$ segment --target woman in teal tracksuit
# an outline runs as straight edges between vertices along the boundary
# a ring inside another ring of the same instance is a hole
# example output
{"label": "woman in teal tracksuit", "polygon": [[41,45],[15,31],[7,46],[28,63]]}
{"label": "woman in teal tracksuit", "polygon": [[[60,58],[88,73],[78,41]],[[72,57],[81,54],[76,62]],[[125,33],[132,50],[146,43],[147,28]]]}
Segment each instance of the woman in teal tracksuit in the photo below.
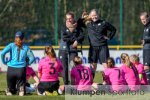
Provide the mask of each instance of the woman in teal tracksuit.
{"label": "woman in teal tracksuit", "polygon": [[[26,77],[26,59],[28,56],[29,60],[29,64],[33,63],[34,59],[34,56],[32,52],[29,47],[23,44],[23,42],[24,34],[20,31],[15,34],[15,42],[9,44],[3,49],[1,53],[1,57],[3,64],[7,65],[8,66],[7,73],[7,86],[6,95],[10,95],[14,94],[18,91],[19,92],[19,96],[23,96],[25,94],[25,90],[24,87],[25,89]],[[8,52],[10,54],[10,58],[8,62],[5,59],[5,57]]]}

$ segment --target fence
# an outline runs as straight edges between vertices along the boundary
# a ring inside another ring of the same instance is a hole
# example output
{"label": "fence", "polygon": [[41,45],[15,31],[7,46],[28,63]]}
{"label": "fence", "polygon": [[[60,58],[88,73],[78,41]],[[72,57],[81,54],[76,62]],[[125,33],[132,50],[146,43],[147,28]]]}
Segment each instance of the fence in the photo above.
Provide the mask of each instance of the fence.
{"label": "fence", "polygon": [[[77,19],[81,16],[83,11],[87,11],[88,13],[93,9],[97,9],[100,14],[101,14],[101,18],[109,22],[115,26],[117,30],[114,40],[111,45],[138,44],[143,31],[143,26],[140,22],[139,15],[141,11],[145,11],[149,12],[150,10],[150,0],[136,0],[136,2],[133,0],[109,0],[106,4],[106,0],[37,0],[24,0],[0,0],[0,42],[0,46],[4,46],[5,45],[14,39],[14,33],[18,30],[24,30],[30,38],[27,38],[27,42],[31,42],[30,46],[31,45],[41,45],[50,41],[45,41],[49,39],[51,40],[53,45],[58,45],[58,39],[60,35],[59,35],[61,28],[64,24],[65,14],[69,11],[73,11],[75,15],[75,19]],[[86,41],[84,45],[88,45]],[[40,35],[43,34],[45,35]],[[127,38],[122,38],[125,37]]]}
{"label": "fence", "polygon": [[[140,59],[141,63],[143,59],[142,53],[142,49],[141,51],[142,46],[134,45],[130,46],[132,45],[121,46],[117,45],[119,46],[109,46],[110,50],[110,56],[114,58],[116,63],[116,67],[117,66],[119,67],[121,63],[121,61],[120,57],[121,53],[128,53],[130,55],[135,54],[139,54]],[[44,57],[44,46],[31,46],[31,50],[32,49],[35,56],[35,60],[33,64],[31,66],[36,72],[37,70],[39,61]],[[90,46],[83,46],[83,54],[82,56],[79,52],[79,56],[81,56],[83,60],[84,64],[87,64],[85,65],[89,66],[88,61],[88,47]],[[7,69],[7,67],[0,62],[0,65],[1,71],[6,71]],[[58,51],[59,46],[54,46],[56,53],[57,57],[58,55],[59,49]],[[97,71],[103,70],[103,66],[99,64],[98,65]],[[9,56],[6,55],[6,60],[9,60]],[[2,49],[5,47],[0,47],[1,50],[0,49],[0,53]]]}

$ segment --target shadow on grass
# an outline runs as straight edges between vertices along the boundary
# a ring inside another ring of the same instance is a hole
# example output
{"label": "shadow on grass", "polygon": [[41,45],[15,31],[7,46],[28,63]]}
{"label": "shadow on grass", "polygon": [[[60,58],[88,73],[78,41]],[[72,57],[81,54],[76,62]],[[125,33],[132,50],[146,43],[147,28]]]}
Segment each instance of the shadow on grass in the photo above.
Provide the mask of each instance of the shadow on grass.
{"label": "shadow on grass", "polygon": [[5,95],[5,91],[0,90],[0,95]]}

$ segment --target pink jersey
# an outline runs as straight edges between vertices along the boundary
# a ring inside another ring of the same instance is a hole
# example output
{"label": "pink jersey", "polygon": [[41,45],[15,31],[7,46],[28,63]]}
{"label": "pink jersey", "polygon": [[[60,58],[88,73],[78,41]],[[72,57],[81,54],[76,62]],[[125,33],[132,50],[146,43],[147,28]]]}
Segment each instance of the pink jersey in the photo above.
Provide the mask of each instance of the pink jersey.
{"label": "pink jersey", "polygon": [[140,84],[139,79],[138,72],[135,66],[133,64],[132,68],[130,68],[126,65],[124,63],[121,67],[121,69],[125,75],[125,79],[127,83],[129,88],[131,88],[129,89],[134,91],[139,89],[140,87],[139,86]]}
{"label": "pink jersey", "polygon": [[105,76],[104,80],[106,81],[107,85],[111,85],[112,90],[115,91],[126,91],[126,89],[127,89],[125,85],[126,85],[126,83],[123,72],[118,68],[114,67],[115,68],[106,68],[104,71],[104,78]]}
{"label": "pink jersey", "polygon": [[75,81],[75,85],[77,86],[77,90],[86,90],[90,89],[91,86],[93,82],[93,78],[92,73],[90,68],[83,65],[79,65],[77,66],[73,68],[72,67],[71,74],[71,79],[72,77]]}
{"label": "pink jersey", "polygon": [[32,77],[36,76],[36,74],[34,70],[30,67],[28,67],[30,66],[26,67],[26,80],[28,81],[32,75]]}
{"label": "pink jersey", "polygon": [[54,81],[58,81],[59,79],[58,80],[59,75],[58,77],[59,73],[61,73],[63,69],[62,66],[62,65],[60,61],[61,60],[56,59],[58,60],[53,60],[49,57],[48,56],[40,60],[38,68],[38,71],[41,75],[40,81],[49,82]]}
{"label": "pink jersey", "polygon": [[140,81],[141,85],[148,85],[147,77],[144,69],[144,65],[140,63],[137,65],[135,65],[137,69],[139,74],[142,74],[142,79]]}

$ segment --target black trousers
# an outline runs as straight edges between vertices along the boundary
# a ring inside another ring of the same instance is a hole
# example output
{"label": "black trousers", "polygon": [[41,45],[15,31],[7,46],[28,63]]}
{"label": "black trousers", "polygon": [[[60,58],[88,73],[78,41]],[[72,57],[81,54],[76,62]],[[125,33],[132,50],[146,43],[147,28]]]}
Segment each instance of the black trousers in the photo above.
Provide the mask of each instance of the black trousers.
{"label": "black trousers", "polygon": [[146,66],[150,66],[150,49],[143,49],[143,64]]}
{"label": "black trousers", "polygon": [[26,67],[20,68],[8,67],[7,74],[7,86],[10,92],[14,94],[21,89],[19,88],[22,87],[25,93],[26,76]]}
{"label": "black trousers", "polygon": [[147,77],[148,85],[150,85],[150,70],[145,70],[146,75]]}
{"label": "black trousers", "polygon": [[54,91],[58,91],[59,85],[59,81],[53,81],[51,82],[40,82],[38,85],[38,90],[40,94],[42,94],[46,91],[48,91],[52,93]]}
{"label": "black trousers", "polygon": [[[143,49],[143,63],[145,66],[149,66],[150,68],[150,49]],[[146,72],[148,83],[150,86],[150,70],[146,70],[145,72]]]}
{"label": "black trousers", "polygon": [[[68,73],[69,69],[69,65],[70,61],[74,59],[74,57],[78,55],[78,53],[77,52],[73,52],[69,53],[68,52],[67,50],[59,50],[59,59],[61,60],[63,67],[63,80],[65,85],[68,85],[69,83],[69,74]],[[69,54],[69,59],[68,57]],[[69,61],[68,62],[68,60],[69,60]]]}

